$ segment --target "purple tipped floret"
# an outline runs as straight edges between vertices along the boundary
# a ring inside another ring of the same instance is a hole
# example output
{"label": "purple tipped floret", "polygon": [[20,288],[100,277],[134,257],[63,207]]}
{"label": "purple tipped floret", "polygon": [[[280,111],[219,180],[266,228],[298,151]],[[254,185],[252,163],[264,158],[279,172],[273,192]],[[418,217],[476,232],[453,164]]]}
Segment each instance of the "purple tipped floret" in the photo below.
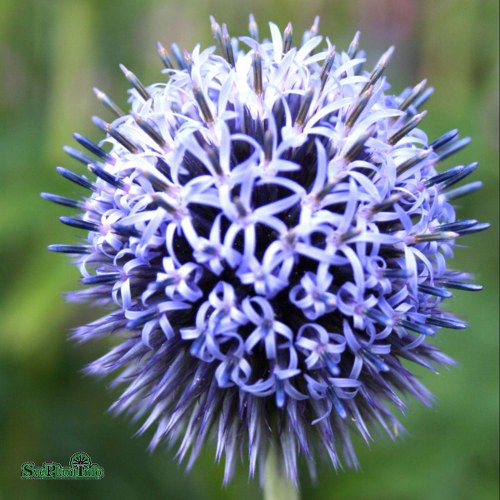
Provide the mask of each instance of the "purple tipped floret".
{"label": "purple tipped floret", "polygon": [[[442,328],[463,329],[468,325],[440,307],[454,290],[479,290],[465,274],[446,267],[460,236],[487,228],[476,220],[457,220],[451,200],[475,190],[480,184],[455,185],[475,170],[476,164],[438,170],[438,163],[469,144],[455,129],[430,143],[420,125],[426,112],[418,109],[432,93],[424,82],[397,95],[391,94],[385,74],[393,48],[389,49],[369,72],[363,69],[358,34],[347,51],[336,50],[319,36],[317,19],[298,47],[290,24],[283,33],[271,23],[271,38],[260,41],[254,17],[250,18],[251,37],[231,38],[226,26],[212,19],[212,28],[218,47],[182,53],[178,46],[157,46],[164,66],[162,83],[146,86],[130,70],[120,66],[131,86],[128,112],[124,113],[103,92],[95,90],[98,98],[114,113],[109,122],[93,117],[105,136],[98,144],[76,133],[74,137],[87,153],[66,146],[65,151],[80,163],[78,174],[58,166],[60,175],[86,189],[84,201],[43,193],[47,200],[82,211],[60,221],[85,232],[83,245],[51,244],[51,251],[70,254],[80,269],[84,288],[68,295],[69,300],[88,300],[111,309],[105,317],[75,330],[73,337],[80,342],[112,335],[116,346],[86,369],[98,377],[113,374],[125,390],[112,409],[142,417],[141,433],[153,427],[152,449],[161,443],[178,443],[178,459],[187,458],[189,468],[207,440],[215,439],[217,459],[226,455],[225,482],[230,479],[240,452],[248,454],[250,476],[263,464],[270,446],[275,447],[290,480],[297,483],[297,456],[302,455],[312,464],[316,452],[330,457],[334,466],[357,466],[351,435],[358,433],[367,441],[378,427],[395,438],[400,428],[393,411],[404,408],[407,394],[430,405],[432,396],[410,371],[408,361],[430,368],[453,362],[430,343]],[[90,170],[93,181],[81,174]]]}

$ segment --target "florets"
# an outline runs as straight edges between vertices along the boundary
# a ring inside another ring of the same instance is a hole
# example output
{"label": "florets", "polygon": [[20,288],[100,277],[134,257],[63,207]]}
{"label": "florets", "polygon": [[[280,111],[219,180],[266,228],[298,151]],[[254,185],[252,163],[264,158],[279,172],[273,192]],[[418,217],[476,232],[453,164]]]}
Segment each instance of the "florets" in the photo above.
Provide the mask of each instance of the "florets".
{"label": "florets", "polygon": [[113,409],[146,418],[139,432],[155,427],[152,448],[162,442],[178,442],[181,460],[191,449],[191,464],[208,438],[215,437],[218,458],[226,454],[226,482],[230,477],[238,454],[247,451],[251,475],[271,445],[278,447],[289,478],[296,482],[298,453],[311,460],[316,449],[326,451],[334,466],[357,464],[350,436],[355,431],[369,441],[372,428],[381,427],[393,438],[400,427],[390,408],[405,409],[404,396],[410,395],[430,405],[431,395],[401,362],[406,359],[429,368],[452,361],[428,342],[442,327],[460,329],[467,325],[440,307],[452,289],[476,290],[466,273],[447,269],[458,236],[486,228],[474,220],[456,220],[452,200],[480,187],[478,182],[450,189],[477,167],[475,163],[438,172],[435,165],[469,143],[454,130],[431,142],[418,126],[426,113],[418,111],[432,92],[424,82],[393,96],[383,74],[393,50],[389,49],[370,72],[363,69],[364,57],[358,50],[358,34],[347,51],[336,51],[328,39],[317,36],[317,23],[305,33],[301,45],[293,47],[291,25],[282,33],[271,23],[271,39],[260,42],[253,17],[250,24],[251,37],[229,38],[226,27],[211,23],[221,56],[214,47],[183,53],[173,44],[172,57],[160,43],[158,49],[165,66],[163,82],[145,87],[132,72],[121,66],[132,87],[127,114],[98,89],[96,95],[116,116],[110,123],[95,117],[93,121],[106,135],[98,145],[75,133],[75,138],[92,156],[68,147],[66,152],[90,168],[95,180],[59,167],[60,174],[91,192],[81,202],[45,193],[46,199],[81,210],[79,217],[61,217],[62,222],[88,232],[82,245],[53,245],[50,249],[75,255],[85,288],[69,295],[70,300],[89,300],[112,307],[108,315],[75,331],[74,337],[81,341],[103,336],[115,336],[118,345],[86,369],[90,373],[103,376],[121,370],[116,382],[127,386]]}

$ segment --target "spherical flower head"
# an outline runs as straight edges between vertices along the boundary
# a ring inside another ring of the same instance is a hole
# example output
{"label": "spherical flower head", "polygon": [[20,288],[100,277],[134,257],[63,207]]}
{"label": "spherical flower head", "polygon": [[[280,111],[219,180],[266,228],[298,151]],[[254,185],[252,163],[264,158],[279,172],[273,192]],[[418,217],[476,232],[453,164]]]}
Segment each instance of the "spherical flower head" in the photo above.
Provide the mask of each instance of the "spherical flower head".
{"label": "spherical flower head", "polygon": [[88,373],[103,376],[119,371],[115,382],[126,387],[112,409],[144,419],[139,433],[154,428],[151,448],[163,442],[179,444],[178,457],[191,465],[208,439],[215,439],[217,460],[226,455],[225,482],[231,478],[238,455],[247,453],[250,475],[263,466],[269,447],[276,448],[288,479],[297,482],[297,456],[302,455],[312,465],[315,453],[327,454],[335,467],[357,465],[350,434],[359,433],[367,442],[378,427],[394,438],[401,429],[393,409],[404,410],[408,394],[429,405],[432,396],[410,372],[408,361],[430,368],[453,362],[429,342],[442,327],[460,329],[467,325],[441,308],[442,300],[452,296],[450,289],[477,290],[467,274],[446,267],[459,236],[486,228],[475,220],[457,220],[451,201],[480,187],[479,182],[453,187],[476,168],[476,164],[456,166],[437,173],[436,164],[468,144],[454,129],[430,143],[418,125],[426,113],[418,110],[432,93],[425,81],[394,96],[383,74],[392,53],[391,47],[368,72],[356,36],[347,51],[336,51],[329,40],[317,35],[317,20],[295,48],[290,24],[283,33],[270,23],[271,38],[260,42],[254,18],[250,18],[250,37],[233,38],[212,19],[212,27],[218,47],[183,52],[174,44],[170,53],[159,43],[158,50],[165,66],[163,82],[147,86],[122,65],[131,87],[127,114],[98,89],[96,95],[117,117],[109,123],[96,117],[93,122],[106,133],[99,145],[76,133],[75,138],[89,153],[68,147],[65,151],[88,167],[95,180],[60,167],[57,172],[91,192],[80,201],[43,193],[48,200],[82,210],[79,217],[61,217],[62,222],[87,232],[83,245],[51,245],[52,250],[75,255],[85,288],[68,295],[71,300],[89,300],[110,307],[109,314],[73,332],[78,341],[111,336],[117,345],[87,368]]}

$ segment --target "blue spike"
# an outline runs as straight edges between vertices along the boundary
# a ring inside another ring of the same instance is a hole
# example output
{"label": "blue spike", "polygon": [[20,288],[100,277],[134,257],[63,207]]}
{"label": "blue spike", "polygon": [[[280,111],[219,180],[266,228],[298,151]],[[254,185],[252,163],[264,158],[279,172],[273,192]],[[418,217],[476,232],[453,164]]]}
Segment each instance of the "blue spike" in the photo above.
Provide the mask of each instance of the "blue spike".
{"label": "blue spike", "polygon": [[84,136],[74,132],[73,136],[77,142],[99,158],[108,163],[115,164],[115,159],[108,153],[99,146],[88,139]]}
{"label": "blue spike", "polygon": [[469,283],[462,281],[456,280],[442,279],[440,281],[444,287],[455,289],[467,291],[481,291],[483,288],[483,286],[479,284]]}
{"label": "blue spike", "polygon": [[113,126],[97,116],[93,116],[92,121],[100,130],[112,137],[124,147],[128,150],[133,153],[137,153],[139,148],[131,142]]}
{"label": "blue spike", "polygon": [[95,223],[89,221],[85,221],[81,219],[74,218],[65,216],[58,218],[63,224],[80,229],[96,232],[100,231],[99,230],[99,225]]}
{"label": "blue spike", "polygon": [[117,281],[120,277],[120,273],[106,273],[104,274],[97,274],[99,275],[85,277],[81,279],[82,284],[87,285],[103,284],[108,283],[113,283]]}
{"label": "blue spike", "polygon": [[230,381],[232,373],[234,368],[230,362],[225,366],[222,374],[219,381],[220,382],[220,386],[225,387]]}
{"label": "blue spike", "polygon": [[199,337],[194,340],[191,346],[189,351],[191,355],[195,357],[199,357],[200,352],[204,342],[204,338],[201,334]]}
{"label": "blue spike", "polygon": [[181,51],[178,45],[174,43],[171,46],[172,53],[174,58],[178,65],[181,70],[187,70],[188,68]]}
{"label": "blue spike", "polygon": [[93,90],[97,97],[100,102],[101,102],[118,117],[126,116],[125,115],[125,114],[107,95],[98,89],[94,87]]}
{"label": "blue spike", "polygon": [[453,178],[464,170],[465,166],[459,165],[461,166],[456,166],[445,171],[430,178],[425,181],[425,186],[428,187],[435,185]]}
{"label": "blue spike", "polygon": [[168,53],[167,49],[158,41],[157,44],[157,50],[164,65],[167,69],[173,69],[173,65]]}
{"label": "blue spike", "polygon": [[140,237],[141,235],[142,234],[138,231],[132,226],[127,226],[123,224],[116,222],[118,223],[114,223],[112,227],[115,232],[123,236],[131,237]]}
{"label": "blue spike", "polygon": [[281,409],[285,406],[286,398],[286,397],[282,381],[278,380],[276,383],[276,391],[275,396],[276,406]]}
{"label": "blue spike", "polygon": [[465,235],[483,231],[491,227],[491,224],[487,223],[479,223],[475,225],[467,228],[460,231],[458,232],[462,235]]}
{"label": "blue spike", "polygon": [[441,187],[443,190],[458,182],[463,179],[470,174],[477,168],[478,164],[477,161],[466,166],[459,172],[454,176],[448,179],[442,183]]}
{"label": "blue spike", "polygon": [[67,179],[81,186],[90,190],[95,190],[95,185],[85,177],[78,175],[71,171],[63,167],[56,167],[56,171],[62,176]]}
{"label": "blue spike", "polygon": [[421,95],[416,98],[413,103],[414,107],[418,109],[421,106],[431,97],[434,92],[434,87],[430,87],[423,91]]}
{"label": "blue spike", "polygon": [[431,317],[426,318],[426,323],[437,326],[446,328],[457,329],[466,329],[468,325],[464,322],[459,320],[448,318],[439,317],[433,316],[429,316]]}
{"label": "blue spike", "polygon": [[64,146],[63,149],[66,154],[86,165],[90,163],[93,163],[95,160],[76,149],[70,146]]}
{"label": "blue spike", "polygon": [[375,355],[369,351],[364,351],[363,355],[369,363],[373,365],[376,370],[380,372],[386,372],[391,371],[389,367],[380,357]]}
{"label": "blue spike", "polygon": [[136,113],[131,113],[134,119],[141,129],[155,141],[161,147],[165,146],[165,141],[162,136],[160,132],[153,127],[148,121],[144,119]]}
{"label": "blue spike", "polygon": [[430,336],[434,335],[434,330],[424,324],[415,322],[407,319],[400,319],[398,322],[399,325],[411,330],[415,332],[423,335]]}
{"label": "blue spike", "polygon": [[438,161],[442,161],[452,155],[459,151],[468,145],[471,141],[471,137],[465,137],[453,143],[443,150],[438,153],[438,157],[439,157]]}
{"label": "blue spike", "polygon": [[119,66],[128,81],[137,91],[142,98],[146,101],[152,97],[147,90],[134,73],[129,70],[121,63]]}
{"label": "blue spike", "polygon": [[450,298],[454,295],[452,293],[445,289],[429,285],[421,284],[417,286],[419,290],[422,293],[428,294],[443,298]]}
{"label": "blue spike", "polygon": [[48,246],[48,250],[55,252],[61,253],[74,254],[91,254],[91,248],[87,246],[79,245],[54,244],[53,244]]}
{"label": "blue spike", "polygon": [[322,353],[321,357],[329,373],[334,377],[339,375],[340,374],[340,370],[337,363],[335,363],[329,353],[325,352],[323,353]]}
{"label": "blue spike", "polygon": [[330,401],[332,402],[333,406],[340,418],[345,419],[347,418],[347,413],[345,408],[343,404],[335,392],[334,388],[329,388],[327,392],[329,396]]}
{"label": "blue spike", "polygon": [[149,321],[156,318],[156,312],[151,312],[137,318],[133,320],[128,321],[126,325],[127,329],[134,329],[142,326]]}
{"label": "blue spike", "polygon": [[470,219],[466,220],[460,220],[449,223],[439,225],[436,229],[438,231],[452,231],[460,233],[464,230],[476,225],[478,221],[474,219]]}
{"label": "blue spike", "polygon": [[482,181],[475,181],[459,187],[445,193],[445,196],[448,201],[462,197],[470,194],[478,190],[482,187]]}
{"label": "blue spike", "polygon": [[88,169],[95,175],[114,187],[122,189],[124,185],[122,181],[113,175],[106,171],[101,167],[95,164],[89,164]]}
{"label": "blue spike", "polygon": [[439,149],[458,138],[459,133],[458,129],[454,129],[450,131],[449,131],[433,141],[428,145],[432,148],[437,152]]}
{"label": "blue spike", "polygon": [[75,200],[61,196],[49,193],[42,192],[44,193],[40,193],[40,196],[46,200],[60,205],[67,206],[73,208],[84,209],[84,203],[80,201]]}
{"label": "blue spike", "polygon": [[412,274],[411,272],[406,269],[404,269],[398,268],[400,269],[384,269],[382,272],[383,277],[389,278],[392,279],[407,279],[411,278]]}
{"label": "blue spike", "polygon": [[382,325],[387,327],[389,326],[393,326],[393,321],[387,316],[377,309],[372,308],[365,311],[365,315],[370,318],[376,321]]}

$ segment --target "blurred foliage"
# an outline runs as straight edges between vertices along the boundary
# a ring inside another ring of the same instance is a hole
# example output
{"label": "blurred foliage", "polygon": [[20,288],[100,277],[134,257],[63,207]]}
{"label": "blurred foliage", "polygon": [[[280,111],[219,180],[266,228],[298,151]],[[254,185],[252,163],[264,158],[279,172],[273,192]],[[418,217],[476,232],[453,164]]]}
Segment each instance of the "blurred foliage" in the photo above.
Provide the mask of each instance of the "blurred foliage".
{"label": "blurred foliage", "polygon": [[[0,190],[0,498],[44,499],[85,498],[253,499],[260,496],[257,482],[247,480],[245,467],[241,467],[233,484],[222,488],[222,467],[213,464],[213,450],[209,447],[187,477],[170,450],[147,454],[148,437],[132,439],[134,428],[122,418],[116,419],[104,412],[117,393],[108,393],[104,384],[81,376],[80,369],[104,350],[104,345],[77,347],[66,340],[68,330],[96,316],[97,312],[89,308],[65,305],[60,292],[72,289],[78,274],[65,258],[45,251],[47,243],[71,242],[76,235],[56,222],[61,210],[38,198],[39,190],[70,195],[76,191],[53,172],[56,164],[69,162],[60,149],[63,144],[74,144],[70,132],[79,131],[98,141],[100,133],[90,128],[90,115],[104,112],[93,98],[91,87],[97,85],[125,105],[127,85],[116,65],[122,61],[149,83],[161,77],[153,43],[158,39],[167,44],[176,41],[183,48],[212,44],[208,14],[227,23],[233,35],[246,31],[248,11],[255,13],[263,34],[270,19],[282,27],[292,19],[297,34],[307,28],[318,13],[321,17],[321,30],[340,48],[346,47],[357,29],[363,30],[362,44],[373,64],[381,50],[394,43],[398,49],[388,73],[396,92],[426,77],[436,88],[424,126],[431,139],[456,126],[474,142],[454,160],[466,163],[478,159],[482,165],[475,177],[483,179],[484,187],[461,204],[460,217],[490,221],[493,228],[466,241],[467,250],[458,250],[454,267],[473,271],[486,288],[481,294],[458,293],[450,307],[471,323],[466,332],[443,331],[436,341],[443,350],[459,361],[459,366],[439,377],[419,371],[421,378],[437,396],[432,411],[412,403],[404,422],[410,433],[394,444],[382,436],[370,449],[360,442],[357,447],[363,470],[334,473],[328,464],[320,465],[318,483],[312,484],[303,465],[302,495],[304,499],[409,500],[498,499],[498,320],[498,2],[494,0],[308,0],[284,0],[223,3],[210,0],[200,3],[195,0],[0,0]],[[26,460],[66,462],[77,449],[85,451],[107,471],[103,481],[20,481],[20,464]]]}

